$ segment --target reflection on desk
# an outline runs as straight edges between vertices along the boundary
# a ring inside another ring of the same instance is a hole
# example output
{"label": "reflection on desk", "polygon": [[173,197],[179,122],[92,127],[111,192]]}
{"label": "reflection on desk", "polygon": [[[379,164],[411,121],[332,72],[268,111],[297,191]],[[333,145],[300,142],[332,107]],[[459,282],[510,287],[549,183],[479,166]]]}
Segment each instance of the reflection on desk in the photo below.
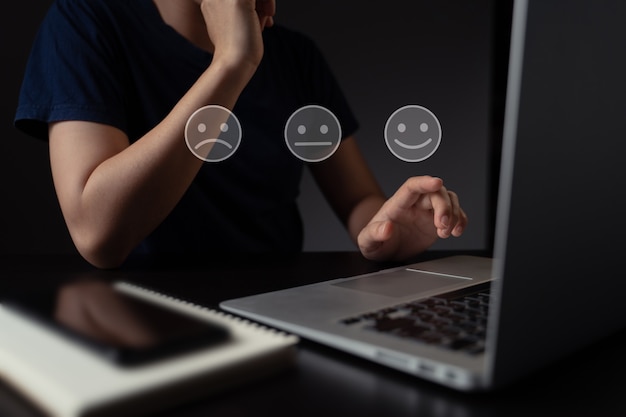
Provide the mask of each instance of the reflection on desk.
{"label": "reflection on desk", "polygon": [[[626,372],[626,359],[622,356],[626,346],[626,332],[622,332],[519,382],[499,392],[483,394],[468,394],[452,391],[314,343],[302,341],[299,347],[295,369],[242,387],[236,390],[204,398],[154,415],[158,417],[243,416],[376,416],[395,417],[414,416],[427,417],[578,416],[611,417],[626,416],[626,403],[623,399],[626,383],[622,377]],[[366,261],[357,253],[306,253],[291,257],[252,257],[236,260],[222,258],[214,263],[196,259],[151,259],[135,260],[116,271],[94,271],[98,275],[114,279],[124,278],[212,308],[224,299],[330,279],[369,272],[389,266]],[[93,270],[78,259],[26,257],[22,259],[5,260],[0,285],[0,293],[21,285],[35,285],[43,280],[54,280]],[[0,384],[0,416],[21,417],[39,417],[43,416],[5,385]],[[454,254],[449,252],[427,253],[422,259]]]}

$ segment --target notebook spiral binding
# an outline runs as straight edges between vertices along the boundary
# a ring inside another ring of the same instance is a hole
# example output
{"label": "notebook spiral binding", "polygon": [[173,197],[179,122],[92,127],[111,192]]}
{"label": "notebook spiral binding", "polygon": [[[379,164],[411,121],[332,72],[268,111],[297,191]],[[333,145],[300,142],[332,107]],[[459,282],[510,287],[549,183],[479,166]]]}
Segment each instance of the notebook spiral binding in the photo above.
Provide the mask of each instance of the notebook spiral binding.
{"label": "notebook spiral binding", "polygon": [[240,324],[251,330],[273,335],[282,338],[288,338],[297,341],[298,337],[289,333],[273,328],[236,316],[215,309],[202,306],[176,297],[170,296],[149,288],[123,281],[114,283],[114,287],[118,290],[138,297],[166,305],[175,309],[184,311],[193,315],[214,320]]}

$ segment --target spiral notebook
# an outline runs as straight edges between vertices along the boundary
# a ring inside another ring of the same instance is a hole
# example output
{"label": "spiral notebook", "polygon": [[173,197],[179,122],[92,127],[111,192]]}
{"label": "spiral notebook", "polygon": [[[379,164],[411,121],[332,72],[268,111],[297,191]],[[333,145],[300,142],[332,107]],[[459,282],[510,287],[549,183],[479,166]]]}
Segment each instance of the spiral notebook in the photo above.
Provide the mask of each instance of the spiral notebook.
{"label": "spiral notebook", "polygon": [[215,310],[207,309],[126,283],[114,283],[115,290],[221,325],[229,330],[230,338],[224,343],[142,366],[129,368],[117,366],[68,339],[0,303],[0,378],[6,381],[44,412],[54,417],[115,416],[137,416],[172,406],[192,399],[217,393],[270,375],[287,368],[294,362],[298,338]]}

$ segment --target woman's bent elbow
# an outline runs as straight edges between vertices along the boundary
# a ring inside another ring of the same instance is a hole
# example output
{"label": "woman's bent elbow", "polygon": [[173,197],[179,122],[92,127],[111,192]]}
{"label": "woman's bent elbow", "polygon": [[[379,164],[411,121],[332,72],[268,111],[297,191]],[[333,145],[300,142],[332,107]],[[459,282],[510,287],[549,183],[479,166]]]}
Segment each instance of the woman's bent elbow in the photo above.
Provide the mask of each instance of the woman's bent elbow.
{"label": "woman's bent elbow", "polygon": [[111,239],[107,239],[102,236],[95,233],[74,233],[72,236],[73,241],[80,255],[88,262],[95,267],[101,269],[114,269],[120,267],[127,258],[131,250],[126,248],[127,245],[115,241]]}

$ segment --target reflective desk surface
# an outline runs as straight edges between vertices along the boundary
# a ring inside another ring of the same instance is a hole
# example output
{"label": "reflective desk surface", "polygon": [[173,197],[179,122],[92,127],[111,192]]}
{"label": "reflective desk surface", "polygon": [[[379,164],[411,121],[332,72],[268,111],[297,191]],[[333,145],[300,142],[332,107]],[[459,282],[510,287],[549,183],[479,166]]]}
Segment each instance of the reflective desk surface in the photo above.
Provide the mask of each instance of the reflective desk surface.
{"label": "reflective desk surface", "polygon": [[[626,330],[532,375],[501,391],[489,393],[459,393],[305,340],[299,344],[295,367],[264,380],[246,384],[219,394],[215,394],[154,414],[159,417],[232,416],[385,416],[455,417],[552,416],[626,416]],[[16,287],[35,286],[39,283],[88,276],[139,283],[188,301],[214,308],[222,300],[324,280],[362,274],[394,265],[369,262],[354,252],[303,253],[292,257],[254,256],[220,256],[197,258],[144,258],[131,260],[119,270],[97,271],[77,256],[3,256],[0,277],[0,294]],[[0,380],[0,417],[33,417],[44,415]],[[415,261],[454,254],[447,252],[431,252],[418,257]]]}

